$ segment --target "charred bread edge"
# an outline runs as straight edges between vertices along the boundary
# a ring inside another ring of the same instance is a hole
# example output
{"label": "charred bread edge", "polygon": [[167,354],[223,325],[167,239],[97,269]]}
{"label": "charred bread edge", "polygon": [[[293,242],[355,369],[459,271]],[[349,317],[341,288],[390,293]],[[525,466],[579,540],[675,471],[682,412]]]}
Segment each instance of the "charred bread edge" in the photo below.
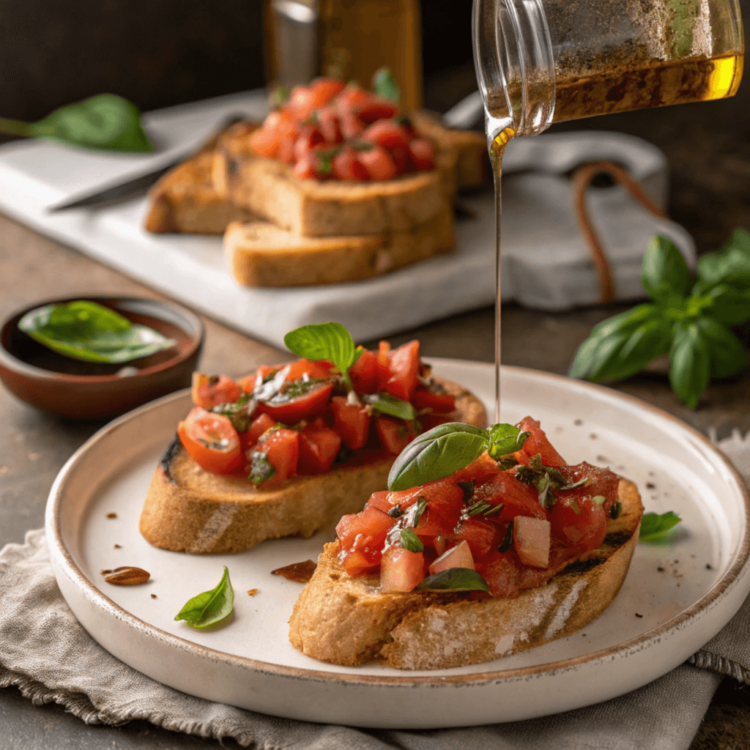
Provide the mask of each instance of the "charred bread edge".
{"label": "charred bread edge", "polygon": [[[383,459],[361,466],[336,466],[324,475],[297,477],[280,487],[265,491],[255,488],[249,481],[231,477],[227,478],[203,472],[189,457],[177,439],[167,447],[152,477],[142,510],[139,526],[141,533],[151,545],[170,550],[197,553],[228,553],[248,549],[266,539],[292,535],[311,536],[321,528],[338,521],[341,516],[361,510],[370,495],[386,486],[388,473],[395,457]],[[484,407],[478,399],[457,383],[434,378],[456,397],[456,407],[464,421],[480,426],[487,422]],[[202,491],[181,483],[176,470],[181,465],[187,474],[195,473],[204,487]],[[341,485],[349,477],[355,477],[356,485],[345,490]]]}
{"label": "charred bread edge", "polygon": [[[384,595],[377,590],[377,580],[349,578],[335,558],[336,543],[328,545],[320,557],[318,570],[296,603],[290,622],[290,640],[294,646],[313,658],[354,667],[376,659],[393,668],[419,670],[444,669],[489,661],[551,641],[580,629],[596,618],[611,604],[625,579],[637,541],[643,509],[637,489],[631,482],[621,479],[619,493],[627,514],[627,524],[612,522],[604,543],[585,560],[571,564],[557,574],[546,585],[523,591],[516,599],[489,599],[469,602],[463,595],[418,593]],[[335,623],[345,623],[338,632]]]}

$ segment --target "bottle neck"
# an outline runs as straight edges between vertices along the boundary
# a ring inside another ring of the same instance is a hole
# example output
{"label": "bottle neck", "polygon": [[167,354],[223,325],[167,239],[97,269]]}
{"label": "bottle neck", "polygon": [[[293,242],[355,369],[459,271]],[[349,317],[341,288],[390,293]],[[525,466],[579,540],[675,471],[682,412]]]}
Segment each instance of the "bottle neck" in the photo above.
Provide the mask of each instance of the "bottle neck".
{"label": "bottle neck", "polygon": [[485,106],[487,132],[490,140],[507,128],[512,128],[516,135],[536,135],[546,130],[552,122],[555,102],[555,78],[553,46],[542,0],[474,0],[473,13],[473,26],[475,65],[479,87]]}

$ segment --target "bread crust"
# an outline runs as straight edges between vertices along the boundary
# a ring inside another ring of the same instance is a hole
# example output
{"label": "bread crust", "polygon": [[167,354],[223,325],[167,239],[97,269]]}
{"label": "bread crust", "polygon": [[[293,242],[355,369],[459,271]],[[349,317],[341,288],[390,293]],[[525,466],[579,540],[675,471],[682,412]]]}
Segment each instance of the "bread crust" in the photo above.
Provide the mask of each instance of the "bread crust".
{"label": "bread crust", "polygon": [[351,666],[359,665],[375,659],[390,667],[409,670],[444,669],[489,661],[540,645],[575,632],[599,616],[613,600],[624,581],[637,541],[643,509],[637,487],[630,481],[621,478],[618,493],[623,506],[622,515],[615,521],[610,520],[604,544],[582,560],[570,564],[543,586],[522,591],[517,598],[469,600],[463,595],[415,592],[382,594],[377,577],[351,578],[337,561],[338,543],[328,544],[320,556],[316,572],[299,597],[290,620],[290,640],[297,649],[316,659]]}
{"label": "bread crust", "polygon": [[239,223],[234,221],[227,228],[224,238],[225,253],[235,280],[242,285],[271,287],[328,284],[360,280],[374,277],[452,250],[455,244],[453,211],[449,209],[437,215],[433,220],[410,231],[379,235],[315,238],[299,237],[266,222]]}
{"label": "bread crust", "polygon": [[[171,444],[153,475],[145,500],[139,523],[140,533],[154,546],[174,551],[196,553],[232,553],[251,548],[263,540],[293,535],[309,537],[322,528],[337,522],[343,515],[361,510],[370,495],[386,487],[388,473],[395,458],[384,458],[359,466],[341,466],[323,475],[296,477],[276,489],[264,490],[243,477],[215,475],[200,468],[176,440]],[[478,399],[457,383],[434,378],[456,397],[456,407],[463,421],[480,426],[486,425],[485,409]]]}

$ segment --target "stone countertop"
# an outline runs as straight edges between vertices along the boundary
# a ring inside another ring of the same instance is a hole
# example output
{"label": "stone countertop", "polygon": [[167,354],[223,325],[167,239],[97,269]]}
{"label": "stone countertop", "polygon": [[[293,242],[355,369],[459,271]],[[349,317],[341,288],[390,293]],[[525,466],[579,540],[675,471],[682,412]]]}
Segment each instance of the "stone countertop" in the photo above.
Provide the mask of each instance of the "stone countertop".
{"label": "stone countertop", "polygon": [[[750,148],[742,101],[710,103],[696,108],[677,107],[657,113],[638,113],[572,124],[565,129],[605,127],[646,137],[666,152],[672,167],[671,215],[693,233],[701,252],[714,248],[736,225],[750,226],[750,203],[746,180],[750,174]],[[25,530],[41,526],[47,494],[57,472],[72,453],[103,424],[96,422],[70,422],[37,412],[16,400],[0,387],[0,418],[5,428],[0,432],[0,544],[22,541]],[[0,216],[0,316],[33,300],[59,296],[122,294],[157,297],[154,292],[112,270]],[[0,723],[3,727],[3,748],[97,748],[106,745],[122,748],[220,747],[213,741],[175,735],[140,721],[120,727],[88,727],[57,707],[37,708],[14,689],[0,690]],[[503,362],[564,374],[577,347],[596,323],[624,307],[591,308],[563,314],[549,314],[511,306],[503,310]],[[664,375],[641,375],[614,387],[671,412],[705,433],[713,427],[721,438],[735,428],[750,432],[750,373],[709,387],[698,411],[687,410],[670,391]],[[494,311],[486,309],[461,315],[391,337],[393,344],[419,337],[425,358],[440,356],[489,361],[494,359]],[[746,748],[750,734],[750,690],[726,679],[715,698],[692,748]],[[284,355],[206,318],[207,339],[202,364],[203,370],[240,374]]]}

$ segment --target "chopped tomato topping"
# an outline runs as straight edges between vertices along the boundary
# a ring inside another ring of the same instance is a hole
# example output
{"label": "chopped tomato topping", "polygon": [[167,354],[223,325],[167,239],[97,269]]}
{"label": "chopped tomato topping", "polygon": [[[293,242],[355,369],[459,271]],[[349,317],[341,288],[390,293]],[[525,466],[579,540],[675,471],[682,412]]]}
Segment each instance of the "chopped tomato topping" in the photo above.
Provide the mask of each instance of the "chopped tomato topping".
{"label": "chopped tomato topping", "polygon": [[453,568],[463,568],[475,570],[474,561],[469,546],[465,541],[461,541],[459,544],[447,550],[429,566],[429,573],[432,575]]}
{"label": "chopped tomato topping", "polygon": [[369,394],[377,392],[379,387],[378,368],[378,355],[370,351],[365,349],[361,354],[353,366],[349,370],[349,375],[356,391],[360,394]]}
{"label": "chopped tomato topping", "polygon": [[400,547],[393,546],[388,548],[383,555],[381,563],[381,589],[384,593],[395,592],[410,592],[425,578],[425,562],[423,553],[409,551]]}
{"label": "chopped tomato topping", "polygon": [[351,450],[362,448],[367,442],[370,424],[370,415],[366,407],[348,404],[345,397],[336,396],[331,399],[331,409],[334,421],[334,428],[341,437],[345,445]]}
{"label": "chopped tomato topping", "polygon": [[373,181],[389,181],[398,175],[398,169],[392,155],[384,149],[375,145],[372,149],[359,151],[357,155],[358,161],[367,174],[368,178]]}
{"label": "chopped tomato topping", "polygon": [[435,148],[433,144],[430,140],[421,138],[416,138],[409,143],[409,154],[412,166],[417,171],[430,171],[435,168],[436,160]]}
{"label": "chopped tomato topping", "polygon": [[205,470],[217,474],[228,474],[239,470],[242,465],[242,456],[239,437],[230,420],[224,416],[208,412],[202,408],[196,406],[178,426],[178,435],[181,443],[190,456]]}
{"label": "chopped tomato topping", "polygon": [[268,430],[277,426],[277,421],[267,414],[262,414],[251,423],[249,430],[240,434],[241,447],[244,454],[257,443],[261,436]]}
{"label": "chopped tomato topping", "polygon": [[332,160],[331,169],[332,176],[344,181],[365,181],[369,179],[369,175],[366,169],[360,162],[356,150],[350,146],[345,146],[336,154]]}
{"label": "chopped tomato topping", "polygon": [[382,446],[391,454],[397,455],[416,437],[417,433],[413,423],[407,423],[387,417],[379,416],[375,418],[375,426]]}
{"label": "chopped tomato topping", "polygon": [[503,522],[509,521],[517,516],[522,515],[543,519],[547,518],[545,511],[540,505],[536,489],[519,481],[511,472],[496,472],[493,477],[475,485],[474,495],[471,502],[483,501],[495,506],[502,504],[504,509],[497,515],[497,520]]}
{"label": "chopped tomato topping", "polygon": [[390,374],[385,390],[391,394],[406,401],[410,401],[417,387],[420,365],[418,341],[412,341],[396,349],[390,356],[389,366]]}
{"label": "chopped tomato topping", "polygon": [[335,431],[327,427],[321,419],[305,426],[299,433],[299,448],[298,473],[308,475],[322,474],[330,470],[341,447],[341,438]]}
{"label": "chopped tomato topping", "polygon": [[551,531],[553,538],[567,545],[578,547],[582,549],[595,549],[603,543],[607,526],[607,517],[603,506],[596,503],[591,498],[569,496],[560,499],[556,502],[550,513]]}
{"label": "chopped tomato topping", "polygon": [[326,360],[309,360],[303,358],[291,364],[286,377],[287,382],[295,381],[306,375],[311,379],[325,379],[329,376],[333,368],[333,364]]}
{"label": "chopped tomato topping", "polygon": [[488,519],[473,516],[467,518],[462,521],[452,536],[456,542],[463,541],[467,542],[475,559],[486,557],[489,553],[499,545],[503,537],[502,529],[495,523]]}
{"label": "chopped tomato topping", "polygon": [[436,392],[423,385],[418,385],[414,391],[412,396],[411,401],[417,411],[428,410],[440,414],[445,414],[455,410],[455,396],[446,392]]}
{"label": "chopped tomato topping", "polygon": [[534,518],[526,516],[517,516],[514,521],[513,536],[515,548],[521,562],[525,565],[537,568],[547,568],[549,564],[550,548],[550,522],[545,519]]}
{"label": "chopped tomato topping", "polygon": [[[270,433],[266,433],[256,446],[251,458],[251,478],[255,483],[264,487],[273,486],[283,483],[296,474],[299,451],[299,437],[297,431],[280,428]],[[265,457],[268,464],[272,467],[272,471],[268,471],[266,466],[257,459]]]}
{"label": "chopped tomato topping", "polygon": [[[328,405],[333,388],[333,383],[309,383],[301,379],[289,384],[290,390],[286,392],[282,391],[268,401],[259,403],[258,410],[267,414],[277,421],[289,425],[293,425],[304,419],[313,419],[322,413]],[[302,388],[300,395],[290,395],[296,393]]]}
{"label": "chopped tomato topping", "polygon": [[382,550],[389,530],[394,520],[384,512],[374,507],[368,507],[359,513],[344,516],[336,527],[337,534],[341,548],[347,552],[342,562],[345,569],[352,576],[360,575],[377,567],[382,557]]}
{"label": "chopped tomato topping", "polygon": [[541,428],[540,423],[530,417],[526,417],[519,425],[520,429],[530,433],[530,435],[525,442],[522,450],[515,454],[516,459],[519,463],[528,464],[530,458],[537,454],[541,454],[542,461],[545,465],[555,467],[561,467],[566,465],[565,461],[551,444],[545,433]]}
{"label": "chopped tomato topping", "polygon": [[207,410],[222,404],[234,403],[239,400],[242,394],[242,388],[230,378],[224,375],[218,377],[201,374],[196,372],[192,377],[192,384],[191,397],[195,405]]}

